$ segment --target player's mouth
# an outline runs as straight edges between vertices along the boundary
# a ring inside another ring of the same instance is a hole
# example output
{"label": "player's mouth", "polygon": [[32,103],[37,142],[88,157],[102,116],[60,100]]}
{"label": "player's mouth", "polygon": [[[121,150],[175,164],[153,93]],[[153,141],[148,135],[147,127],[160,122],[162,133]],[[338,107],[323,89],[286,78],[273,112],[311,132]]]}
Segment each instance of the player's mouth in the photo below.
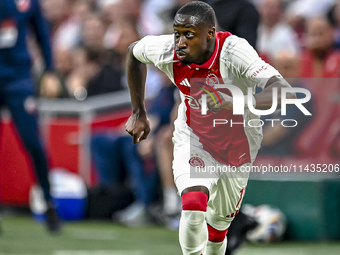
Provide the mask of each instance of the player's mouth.
{"label": "player's mouth", "polygon": [[183,60],[183,59],[187,57],[185,56],[187,56],[185,52],[179,50],[177,51],[176,49],[176,54],[179,60]]}

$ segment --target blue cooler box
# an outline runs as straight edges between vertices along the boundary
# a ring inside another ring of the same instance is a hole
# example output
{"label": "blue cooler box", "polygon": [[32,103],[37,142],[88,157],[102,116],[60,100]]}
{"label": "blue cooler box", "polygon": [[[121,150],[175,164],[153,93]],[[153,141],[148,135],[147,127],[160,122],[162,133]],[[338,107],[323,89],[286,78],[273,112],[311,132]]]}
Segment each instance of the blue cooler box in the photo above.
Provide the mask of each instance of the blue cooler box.
{"label": "blue cooler box", "polygon": [[84,218],[86,214],[87,198],[87,189],[83,179],[79,176],[59,168],[60,169],[55,169],[50,172],[51,190],[51,194],[53,198],[56,208],[57,212],[59,216],[62,220],[80,220]]}
{"label": "blue cooler box", "polygon": [[[86,213],[87,203],[87,188],[82,178],[76,174],[72,173],[60,168],[57,168],[50,171],[49,177],[51,185],[51,193],[53,202],[56,208],[57,213],[62,220],[68,221],[77,220],[81,220],[85,217]],[[43,222],[45,219],[45,212],[47,208],[46,204],[43,198],[43,193],[40,187],[36,185],[31,187],[30,194],[30,208],[32,212],[34,218],[38,221]]]}

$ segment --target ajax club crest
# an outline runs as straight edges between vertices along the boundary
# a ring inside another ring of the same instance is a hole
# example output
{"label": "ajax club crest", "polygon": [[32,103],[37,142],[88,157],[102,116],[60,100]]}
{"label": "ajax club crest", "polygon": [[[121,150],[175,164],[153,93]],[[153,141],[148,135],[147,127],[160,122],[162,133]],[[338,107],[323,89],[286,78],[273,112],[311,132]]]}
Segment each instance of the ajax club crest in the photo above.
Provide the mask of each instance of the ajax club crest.
{"label": "ajax club crest", "polygon": [[206,78],[206,84],[210,86],[214,87],[214,85],[219,84],[219,80],[217,76],[213,73],[209,73],[207,77]]}
{"label": "ajax club crest", "polygon": [[205,163],[204,162],[200,157],[196,156],[192,157],[189,160],[189,164],[194,167],[198,167],[203,168],[205,167]]}

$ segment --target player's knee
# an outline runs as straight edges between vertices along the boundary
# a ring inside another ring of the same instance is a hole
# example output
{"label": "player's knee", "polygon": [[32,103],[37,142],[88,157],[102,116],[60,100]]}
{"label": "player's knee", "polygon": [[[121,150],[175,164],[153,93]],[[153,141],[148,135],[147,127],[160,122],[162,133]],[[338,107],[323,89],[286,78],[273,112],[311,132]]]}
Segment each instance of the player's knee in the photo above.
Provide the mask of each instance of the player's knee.
{"label": "player's knee", "polygon": [[228,229],[224,230],[221,231],[214,228],[209,225],[208,226],[208,240],[212,242],[223,242],[225,238],[228,231]]}
{"label": "player's knee", "polygon": [[204,213],[207,209],[208,195],[203,192],[197,191],[190,191],[192,192],[188,192],[182,195],[182,209],[188,211],[186,210],[200,211],[204,211]]}

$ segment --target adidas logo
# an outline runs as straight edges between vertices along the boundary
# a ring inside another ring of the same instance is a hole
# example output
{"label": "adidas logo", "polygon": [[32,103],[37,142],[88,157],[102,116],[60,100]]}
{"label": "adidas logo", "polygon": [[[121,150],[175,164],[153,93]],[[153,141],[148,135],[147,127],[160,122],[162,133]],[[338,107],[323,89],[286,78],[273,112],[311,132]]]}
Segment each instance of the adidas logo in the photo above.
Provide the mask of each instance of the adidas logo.
{"label": "adidas logo", "polygon": [[181,85],[188,87],[192,87],[191,86],[187,78],[186,78],[180,82],[180,86]]}

